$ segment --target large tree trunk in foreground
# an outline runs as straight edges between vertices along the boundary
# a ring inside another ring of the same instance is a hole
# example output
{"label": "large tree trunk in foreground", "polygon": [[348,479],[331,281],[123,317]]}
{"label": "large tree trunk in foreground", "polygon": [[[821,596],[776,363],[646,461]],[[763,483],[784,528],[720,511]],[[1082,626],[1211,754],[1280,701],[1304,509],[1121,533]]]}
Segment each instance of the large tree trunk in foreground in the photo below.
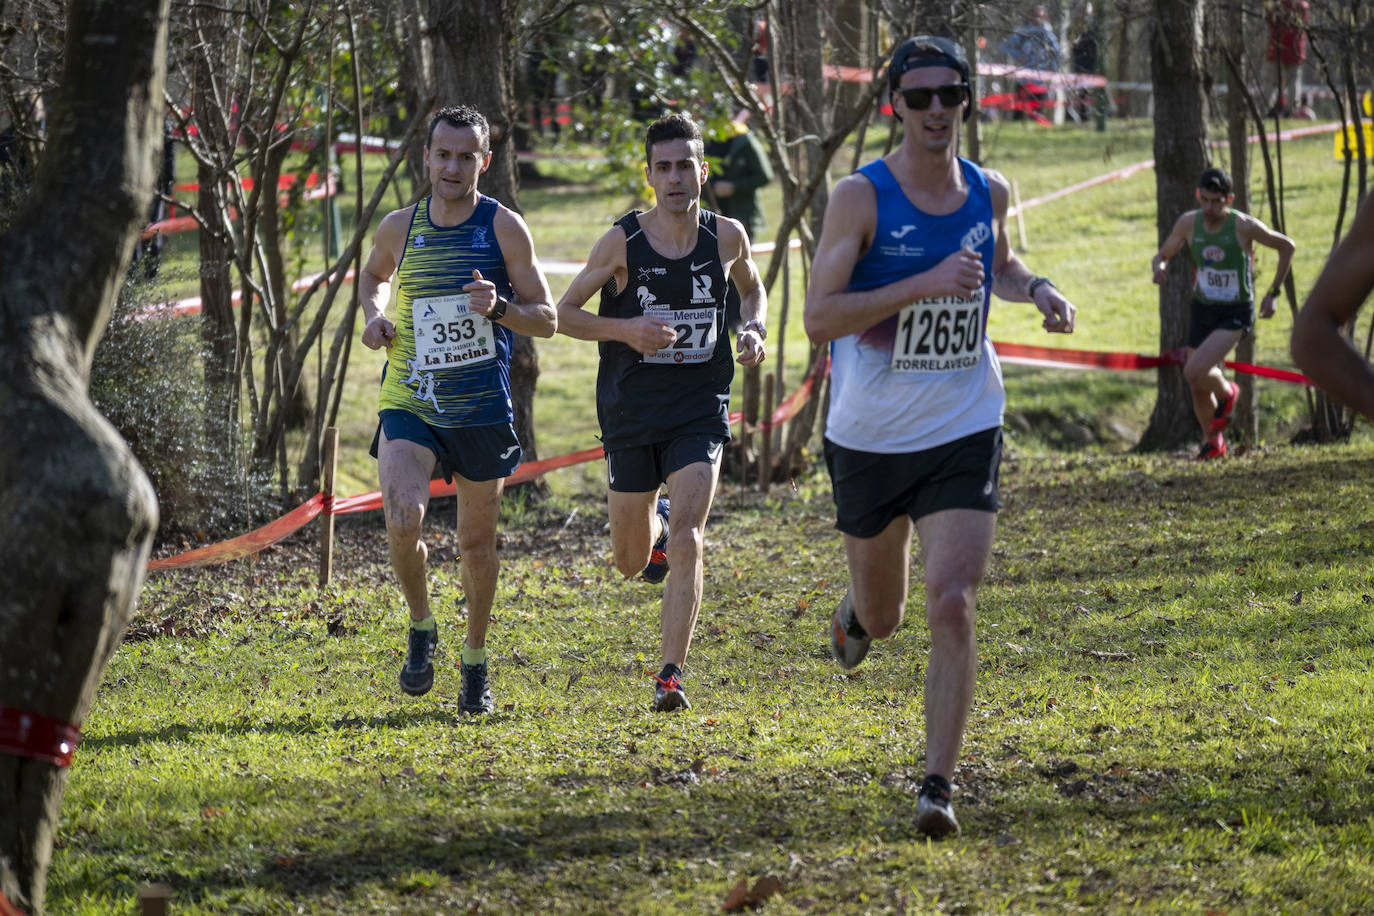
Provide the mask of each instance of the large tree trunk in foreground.
{"label": "large tree trunk in foreground", "polygon": [[[154,185],[156,153],[161,143],[167,0],[72,0],[69,9],[65,72],[52,109],[48,145],[33,192],[0,242],[0,436],[0,515],[8,525],[0,559],[0,705],[79,725],[84,719],[107,662],[122,637],[140,588],[156,520],[156,496],[125,444],[87,398],[90,356],[108,320]],[[43,913],[45,884],[65,781],[66,769],[25,755],[0,752],[0,891],[28,912]]]}
{"label": "large tree trunk in foreground", "polygon": [[[1159,243],[1163,242],[1182,213],[1196,206],[1194,192],[1198,177],[1207,166],[1206,103],[1203,85],[1202,0],[1155,0],[1155,18],[1150,27],[1151,69],[1155,96],[1154,145],[1158,207],[1157,222]],[[1201,435],[1192,407],[1191,396],[1180,366],[1168,366],[1158,369],[1156,402],[1151,420],[1137,447],[1143,450],[1163,450],[1198,441]],[[1186,345],[1191,286],[1190,253],[1181,250],[1169,263],[1167,280],[1161,288],[1159,306],[1161,352]]]}

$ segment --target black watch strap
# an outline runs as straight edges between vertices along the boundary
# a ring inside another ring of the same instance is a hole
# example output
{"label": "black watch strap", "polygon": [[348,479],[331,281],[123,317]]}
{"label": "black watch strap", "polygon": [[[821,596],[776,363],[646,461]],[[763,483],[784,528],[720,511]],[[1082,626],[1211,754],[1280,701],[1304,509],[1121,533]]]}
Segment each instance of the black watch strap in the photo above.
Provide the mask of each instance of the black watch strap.
{"label": "black watch strap", "polygon": [[498,296],[497,300],[487,318],[493,321],[501,319],[506,313],[509,303],[505,298]]}

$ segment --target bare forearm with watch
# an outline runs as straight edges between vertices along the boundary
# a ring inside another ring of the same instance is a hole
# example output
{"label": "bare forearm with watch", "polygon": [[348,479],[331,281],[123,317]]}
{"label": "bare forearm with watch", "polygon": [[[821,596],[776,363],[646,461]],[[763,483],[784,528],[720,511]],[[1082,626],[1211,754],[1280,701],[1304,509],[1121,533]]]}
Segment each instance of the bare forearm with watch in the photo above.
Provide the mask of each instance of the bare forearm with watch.
{"label": "bare forearm with watch", "polygon": [[994,278],[993,291],[998,297],[1008,301],[1032,302],[1043,315],[1042,325],[1046,331],[1053,333],[1073,333],[1077,309],[1062,294],[1050,278],[1035,275],[1021,262],[1013,258]]}
{"label": "bare forearm with watch", "polygon": [[473,312],[485,316],[491,321],[500,323],[514,332],[534,337],[551,337],[556,327],[556,313],[550,301],[514,302],[499,295],[494,284],[482,277],[480,271],[473,270],[473,280],[462,288],[469,296],[468,308]]}
{"label": "bare forearm with watch", "polygon": [[764,342],[768,336],[764,320],[766,312],[766,295],[760,282],[748,293],[741,296],[741,317],[744,319],[736,338],[737,362],[746,366],[756,366],[763,362],[766,357]]}

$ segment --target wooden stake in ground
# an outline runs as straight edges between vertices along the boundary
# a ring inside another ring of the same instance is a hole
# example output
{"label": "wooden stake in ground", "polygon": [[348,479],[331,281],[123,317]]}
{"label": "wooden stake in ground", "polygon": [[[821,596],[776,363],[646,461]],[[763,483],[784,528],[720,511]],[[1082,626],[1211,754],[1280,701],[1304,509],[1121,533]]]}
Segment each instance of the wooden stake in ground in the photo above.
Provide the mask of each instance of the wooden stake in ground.
{"label": "wooden stake in ground", "polygon": [[323,588],[330,583],[332,575],[332,562],[334,527],[333,501],[335,494],[335,483],[337,463],[338,437],[339,433],[338,428],[330,426],[324,432],[324,447],[322,459],[322,491],[324,498],[324,509],[321,516],[320,535],[319,587]]}

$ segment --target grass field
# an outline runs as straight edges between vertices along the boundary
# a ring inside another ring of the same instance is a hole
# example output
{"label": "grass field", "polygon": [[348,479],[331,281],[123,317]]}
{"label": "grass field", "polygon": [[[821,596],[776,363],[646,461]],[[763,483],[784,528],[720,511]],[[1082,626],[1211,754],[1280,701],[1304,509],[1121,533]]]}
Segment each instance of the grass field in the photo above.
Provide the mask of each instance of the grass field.
{"label": "grass field", "polygon": [[[760,913],[933,913],[1360,914],[1374,911],[1374,695],[1373,513],[1367,499],[1374,449],[1363,423],[1353,443],[1316,449],[1285,444],[1300,421],[1300,395],[1285,385],[1261,382],[1261,441],[1244,456],[1206,464],[1127,451],[1154,402],[1152,375],[1007,368],[1009,411],[1047,420],[1008,427],[998,539],[979,602],[980,678],[955,786],[963,837],[932,845],[914,832],[911,818],[923,766],[922,680],[929,644],[917,585],[905,625],[851,673],[829,661],[824,626],[848,579],[825,471],[817,466],[765,494],[725,484],[706,530],[705,600],[685,678],[693,709],[668,716],[648,712],[658,655],[659,588],[620,579],[611,567],[598,465],[554,473],[552,499],[532,508],[508,499],[502,521],[502,573],[490,643],[498,714],[478,722],[458,717],[456,666],[464,619],[451,501],[426,522],[441,642],[435,691],[418,701],[397,691],[405,619],[376,514],[342,519],[333,586],[315,589],[313,531],[246,561],[149,578],[133,626],[107,671],[70,774],[48,893],[52,914],[133,913],[136,886],[161,881],[173,887],[173,912],[190,914],[719,913],[740,880],[778,879]],[[1156,239],[1150,172],[1028,211],[1029,263],[1058,282],[1082,309],[1073,347],[1157,352],[1157,298],[1148,276]],[[1150,156],[1148,129],[1122,122],[1104,134],[1003,125],[989,130],[990,163],[1017,180],[1025,199]],[[558,337],[544,345],[537,419],[545,456],[593,445],[594,347]],[[1299,293],[1306,293],[1326,253],[1337,172],[1327,137],[1285,148]],[[541,255],[577,259],[626,201],[590,190],[539,188],[524,199]],[[375,404],[376,356],[356,347],[345,428],[345,493],[374,489],[375,471],[357,456]],[[1023,305],[994,306],[993,339],[1045,343]],[[1287,367],[1288,315],[1260,327],[1259,361]],[[1089,445],[1061,446],[1051,419],[1124,431]],[[787,331],[789,353],[805,353],[797,312]]]}
{"label": "grass field", "polygon": [[1368,913],[1374,906],[1374,800],[1370,797],[1374,607],[1368,486],[1374,447],[1273,448],[1202,466],[1169,456],[1007,457],[999,537],[980,605],[980,678],[954,796],[964,837],[930,845],[910,825],[923,750],[921,679],[929,644],[918,597],[904,626],[849,675],[828,661],[824,623],[847,576],[823,471],[764,496],[727,488],[707,529],[706,598],[686,681],[693,709],[669,716],[648,712],[657,653],[659,589],[613,574],[598,501],[558,498],[536,511],[508,507],[492,646],[498,714],[485,721],[461,722],[455,706],[461,599],[451,518],[435,519],[429,537],[442,639],[436,690],[419,701],[398,694],[404,615],[375,526],[347,524],[333,587],[316,592],[309,541],[205,573],[156,575],[147,585],[137,623],[108,670],[71,773],[51,885],[54,914],[128,913],[137,883],[169,883],[178,913],[718,913],[738,880],[776,876],[784,888],[763,913]]}

